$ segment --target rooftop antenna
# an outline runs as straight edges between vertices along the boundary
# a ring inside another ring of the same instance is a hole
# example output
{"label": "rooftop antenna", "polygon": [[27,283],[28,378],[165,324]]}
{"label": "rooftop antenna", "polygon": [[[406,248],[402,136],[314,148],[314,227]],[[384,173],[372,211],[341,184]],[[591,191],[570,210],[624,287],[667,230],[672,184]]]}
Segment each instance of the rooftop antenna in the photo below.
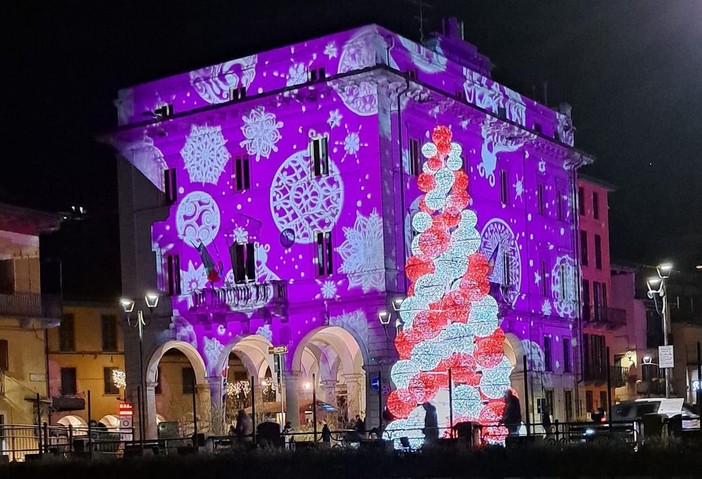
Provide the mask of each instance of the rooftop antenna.
{"label": "rooftop antenna", "polygon": [[425,8],[430,10],[434,8],[434,5],[423,0],[406,0],[407,2],[412,4],[418,7],[419,13],[414,18],[419,21],[419,31],[420,43],[424,43],[424,23],[427,16],[425,13]]}

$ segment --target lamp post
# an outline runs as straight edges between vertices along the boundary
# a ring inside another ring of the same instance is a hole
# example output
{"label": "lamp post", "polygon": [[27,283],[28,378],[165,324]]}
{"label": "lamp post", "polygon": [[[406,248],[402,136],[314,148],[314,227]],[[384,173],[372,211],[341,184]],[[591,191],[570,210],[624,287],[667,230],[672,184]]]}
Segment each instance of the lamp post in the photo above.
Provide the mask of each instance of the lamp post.
{"label": "lamp post", "polygon": [[[666,281],[670,276],[673,267],[671,263],[664,263],[656,267],[658,276],[650,277],[647,281],[647,286],[648,290],[647,295],[649,299],[653,299],[658,314],[661,315],[662,321],[663,341],[665,346],[669,346],[669,337],[671,329],[668,304],[667,303],[667,294]],[[664,368],[665,382],[665,397],[670,398],[670,380],[671,368]],[[660,311],[655,297],[660,297],[662,304]]]}
{"label": "lamp post", "polygon": [[[136,301],[128,298],[121,298],[120,303],[126,315],[129,326],[138,328],[139,346],[139,368],[140,376],[138,392],[138,400],[140,445],[143,449],[144,443],[144,436],[145,420],[144,416],[145,410],[145,388],[143,358],[143,329],[146,324],[144,317],[143,310],[137,310],[137,318],[135,322],[132,321],[131,314],[134,310]],[[145,303],[149,310],[151,318],[153,316],[153,310],[157,307],[159,300],[159,295],[153,292],[147,292],[144,297]]]}

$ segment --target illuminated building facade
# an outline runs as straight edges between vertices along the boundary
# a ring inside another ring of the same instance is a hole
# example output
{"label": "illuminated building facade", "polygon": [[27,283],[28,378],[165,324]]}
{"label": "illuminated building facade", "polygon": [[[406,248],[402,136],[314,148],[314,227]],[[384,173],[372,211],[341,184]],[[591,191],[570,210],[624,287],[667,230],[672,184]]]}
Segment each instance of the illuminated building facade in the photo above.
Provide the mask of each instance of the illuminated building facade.
{"label": "illuminated building facade", "polygon": [[[447,125],[463,149],[462,160],[479,220],[480,249],[492,263],[489,279],[506,335],[505,352],[514,367],[511,384],[523,391],[522,357],[527,354],[532,415],[536,418],[536,399],[551,400],[554,418],[572,417],[576,394],[574,351],[579,301],[575,181],[577,168],[591,160],[573,148],[573,129],[569,114],[554,111],[491,80],[488,59],[461,38],[460,25],[451,20],[425,47],[380,27],[371,25],[208,67],[120,91],[117,102],[120,126],[109,138],[124,159],[119,165],[123,292],[135,298],[154,287],[165,294],[145,329],[144,350],[147,432],[154,435],[158,362],[166,351],[177,348],[191,361],[198,392],[207,391],[215,407],[221,404],[230,356],[233,352],[257,381],[276,368],[268,346],[286,346],[283,405],[293,423],[301,421],[313,386],[319,399],[345,406],[348,415],[367,414],[370,424],[378,423],[378,394],[370,385],[381,372],[385,384],[396,355],[392,342],[402,325],[392,307],[393,299],[404,297],[409,285],[404,265],[415,233],[410,220],[420,207],[417,179],[423,167],[422,147],[437,124]],[[135,399],[140,380],[136,332],[126,331],[127,396]],[[383,311],[393,316],[385,331],[378,318]]]}

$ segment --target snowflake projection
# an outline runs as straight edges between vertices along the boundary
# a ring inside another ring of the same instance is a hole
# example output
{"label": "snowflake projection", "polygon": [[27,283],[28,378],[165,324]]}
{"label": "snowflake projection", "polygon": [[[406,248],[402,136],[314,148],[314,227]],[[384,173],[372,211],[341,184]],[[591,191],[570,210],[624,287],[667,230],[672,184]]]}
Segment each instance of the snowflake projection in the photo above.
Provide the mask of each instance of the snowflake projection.
{"label": "snowflake projection", "polygon": [[306,150],[295,153],[282,163],[275,175],[270,190],[270,203],[271,213],[276,225],[281,232],[288,228],[294,231],[297,243],[306,244],[313,242],[315,231],[329,231],[336,223],[339,218],[343,202],[343,184],[338,168],[330,159],[330,172],[329,176],[313,177],[310,166],[309,152]]}
{"label": "snowflake projection", "polygon": [[193,325],[186,319],[179,315],[173,317],[170,327],[173,331],[173,335],[177,341],[182,341],[192,345],[192,346],[197,347],[197,337]]}
{"label": "snowflake projection", "polygon": [[176,225],[179,237],[189,245],[195,248],[201,242],[206,246],[212,242],[218,233],[220,224],[220,212],[216,202],[209,194],[201,191],[195,191],[190,193],[181,200],[176,212]]}
{"label": "snowflake projection", "polygon": [[543,304],[541,309],[541,313],[545,316],[550,316],[552,312],[552,308],[550,302],[546,299]]}
{"label": "snowflake projection", "polygon": [[400,36],[399,38],[402,45],[408,52],[411,56],[413,64],[422,71],[428,73],[436,73],[445,71],[447,63],[447,58],[440,54],[441,52],[440,43],[436,44],[437,53],[419,44]]}
{"label": "snowflake projection", "polygon": [[207,280],[207,274],[206,269],[202,265],[197,268],[194,267],[192,261],[188,261],[188,270],[181,270],[181,289],[185,294],[189,294],[206,286]]}
{"label": "snowflake projection", "polygon": [[513,307],[519,295],[521,280],[521,258],[517,242],[516,236],[508,224],[501,219],[493,218],[483,228],[481,234],[481,251],[488,257],[492,257],[495,248],[499,248],[492,274],[488,277],[491,282],[500,284],[504,300]]}
{"label": "snowflake projection", "polygon": [[329,58],[327,59],[336,58],[338,53],[338,52],[335,41],[330,41],[325,45],[324,54]]}
{"label": "snowflake projection", "polygon": [[254,80],[256,72],[257,56],[253,55],[190,72],[190,83],[203,100],[211,104],[215,104],[230,101],[230,89],[242,87],[248,88]]}
{"label": "snowflake projection", "polygon": [[356,338],[361,340],[366,345],[368,341],[368,321],[365,313],[363,309],[358,309],[351,312],[343,312],[342,314],[330,317],[329,324],[333,326],[337,326],[354,333]]}
{"label": "snowflake projection", "polygon": [[574,259],[568,255],[564,255],[558,257],[551,273],[551,289],[554,308],[559,315],[563,317],[573,317],[576,311],[576,296],[575,291],[578,281],[577,276],[577,271]]}
{"label": "snowflake projection", "polygon": [[[417,186],[423,193],[420,210],[412,219],[413,226],[419,234],[412,243],[412,255],[406,262],[405,273],[412,283],[398,313],[405,325],[394,341],[399,358],[391,370],[391,378],[397,389],[391,392],[387,400],[388,409],[396,419],[387,426],[386,433],[398,448],[401,437],[407,437],[415,447],[423,444],[422,430],[425,409],[435,412],[441,434],[447,435],[449,428],[459,422],[470,421],[483,424],[483,436],[488,442],[501,443],[507,434],[506,428],[491,423],[500,419],[504,405],[503,395],[510,385],[511,364],[505,355],[505,334],[499,326],[498,304],[489,293],[490,287],[487,276],[489,265],[487,258],[479,252],[480,236],[476,230],[477,216],[469,208],[468,177],[463,168],[460,145],[451,141],[451,130],[439,125],[432,133],[433,143],[424,145],[421,152],[428,158],[423,172],[417,180]],[[449,391],[453,387],[453,404],[449,399]]]}
{"label": "snowflake projection", "polygon": [[273,332],[271,329],[269,324],[265,324],[257,328],[257,329],[255,334],[261,336],[267,340],[268,342],[272,342],[273,340]]}
{"label": "snowflake projection", "polygon": [[227,141],[223,136],[221,126],[200,126],[192,124],[190,133],[187,137],[185,145],[180,153],[184,160],[185,168],[188,172],[191,182],[210,183],[216,185],[225,166],[231,156],[225,145]]}
{"label": "snowflake projection", "polygon": [[544,174],[545,174],[546,170],[546,163],[544,160],[540,160],[538,163],[538,169],[539,173]]}
{"label": "snowflake projection", "polygon": [[241,129],[246,139],[240,142],[240,146],[246,147],[248,154],[255,155],[257,163],[261,157],[269,158],[272,151],[277,153],[278,149],[276,144],[282,137],[279,129],[283,127],[283,122],[277,121],[274,114],[265,112],[264,106],[259,106],[250,111],[249,117],[245,116],[241,117],[244,124]]}
{"label": "snowflake projection", "polygon": [[337,294],[338,286],[341,286],[342,281],[338,281],[328,280],[322,281],[318,279],[314,279],[320,288],[320,292],[315,297],[315,299],[338,299],[341,297]]}
{"label": "snowflake projection", "polygon": [[204,355],[209,373],[215,375],[219,375],[219,364],[224,347],[218,339],[205,336],[204,339]]}
{"label": "snowflake projection", "polygon": [[534,283],[535,285],[539,285],[540,284],[542,280],[541,276],[538,272],[534,272]]}
{"label": "snowflake projection", "polygon": [[522,344],[527,360],[527,367],[529,371],[543,372],[545,369],[545,356],[543,350],[539,344],[526,338],[525,340],[522,340]]}
{"label": "snowflake projection", "polygon": [[517,131],[513,126],[494,117],[486,116],[481,128],[483,142],[481,150],[481,162],[477,166],[479,175],[483,178],[487,178],[491,187],[495,185],[495,172],[497,164],[497,154],[516,151],[524,145],[527,140],[534,135]]}
{"label": "snowflake projection", "polygon": [[243,244],[247,243],[249,238],[249,234],[247,230],[240,226],[237,226],[233,231],[233,236],[234,242],[239,244]]}
{"label": "snowflake projection", "polygon": [[134,106],[133,89],[124,89],[118,91],[118,98],[114,100],[114,104],[118,112],[118,125],[124,125],[129,122],[134,113]]}
{"label": "snowflake projection", "polygon": [[523,175],[520,179],[519,175],[516,175],[516,181],[514,185],[515,191],[515,199],[517,198],[522,199],[522,196],[524,192],[524,187],[523,180],[524,182],[524,177]]}
{"label": "snowflake projection", "polygon": [[339,111],[339,109],[334,109],[336,110],[330,110],[329,115],[327,122],[331,129],[340,126],[341,121],[343,117]]}
{"label": "snowflake projection", "polygon": [[364,217],[358,212],[353,228],[347,227],[343,228],[345,240],[336,250],[342,258],[342,264],[338,271],[347,275],[349,283],[349,289],[360,286],[364,293],[374,290],[383,291],[385,278],[384,269],[384,254],[382,226],[382,220],[374,208],[369,217]]}
{"label": "snowflake projection", "polygon": [[293,86],[305,83],[307,80],[307,66],[303,63],[295,63],[290,66],[286,80],[286,86]]}
{"label": "snowflake projection", "polygon": [[[380,45],[375,45],[379,41],[384,41],[377,34],[377,29],[371,28],[362,29],[345,43],[339,60],[338,73],[345,73],[374,65],[376,60],[376,52]],[[352,81],[343,81],[335,82],[333,86],[346,106],[357,115],[366,116],[377,114],[378,110],[377,90],[371,80],[362,78]]]}
{"label": "snowflake projection", "polygon": [[350,131],[346,125],[346,131],[347,133],[343,141],[335,141],[335,145],[343,147],[344,154],[339,163],[344,163],[348,156],[355,157],[357,163],[359,163],[359,158],[358,154],[361,148],[369,146],[367,142],[361,142],[361,133],[362,125],[355,131]]}

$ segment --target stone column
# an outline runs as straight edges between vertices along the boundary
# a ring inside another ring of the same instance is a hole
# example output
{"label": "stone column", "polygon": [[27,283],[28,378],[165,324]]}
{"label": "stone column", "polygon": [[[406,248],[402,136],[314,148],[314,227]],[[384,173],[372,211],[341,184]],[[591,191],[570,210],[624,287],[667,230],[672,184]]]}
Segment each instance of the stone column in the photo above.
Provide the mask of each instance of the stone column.
{"label": "stone column", "polygon": [[198,432],[202,432],[206,431],[209,424],[210,413],[211,409],[210,392],[209,384],[205,383],[200,383],[195,385],[198,428]]}
{"label": "stone column", "polygon": [[221,376],[211,376],[206,378],[209,389],[210,408],[209,412],[210,422],[210,432],[219,435],[227,434],[224,428],[224,404],[222,399],[223,393],[223,380]]}
{"label": "stone column", "polygon": [[156,439],[158,435],[157,432],[156,413],[157,415],[156,404],[155,389],[157,385],[157,382],[147,382],[145,393],[145,405],[144,409],[145,413],[145,439]]}
{"label": "stone column", "polygon": [[351,374],[345,374],[343,375],[347,389],[349,418],[354,417],[362,413],[365,415],[367,411],[361,411],[362,405],[361,397],[363,384],[362,383],[364,376],[363,374],[355,373]]}
{"label": "stone column", "polygon": [[321,381],[321,385],[323,389],[324,393],[324,401],[331,405],[336,406],[337,385],[338,381],[335,379],[330,379]]}
{"label": "stone column", "polygon": [[297,428],[300,424],[299,407],[299,396],[302,385],[300,380],[301,376],[301,372],[294,372],[290,371],[285,373],[284,379],[285,381],[285,390],[286,420],[291,422],[293,428]]}

